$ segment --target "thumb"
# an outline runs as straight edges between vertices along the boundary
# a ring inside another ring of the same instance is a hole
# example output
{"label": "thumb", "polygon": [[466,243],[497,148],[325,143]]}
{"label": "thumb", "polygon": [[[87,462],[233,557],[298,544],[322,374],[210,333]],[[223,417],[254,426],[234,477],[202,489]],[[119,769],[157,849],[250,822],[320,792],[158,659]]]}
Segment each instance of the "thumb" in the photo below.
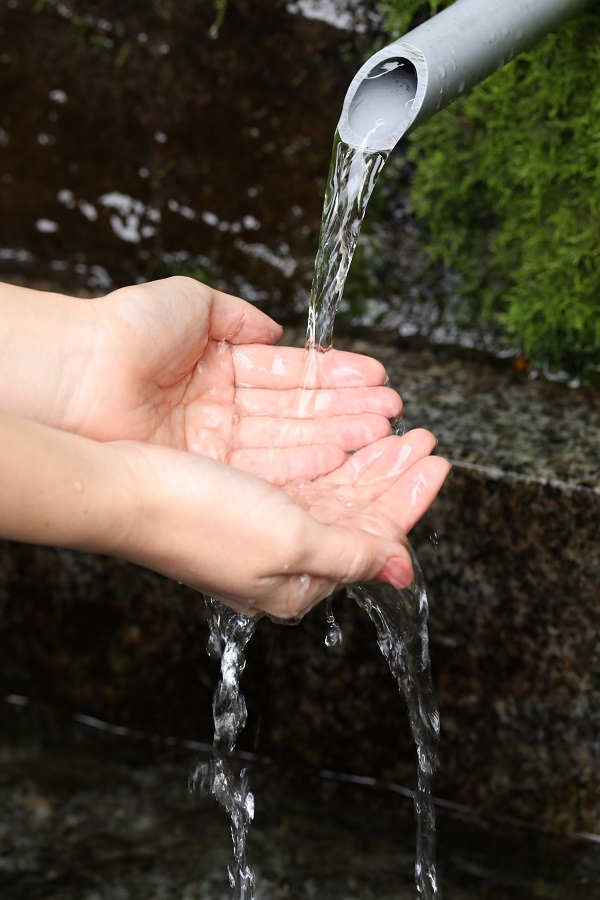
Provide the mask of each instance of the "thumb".
{"label": "thumb", "polygon": [[327,578],[340,586],[369,581],[380,581],[388,583],[398,589],[408,586],[413,579],[413,568],[408,548],[405,544],[399,541],[390,541],[366,530],[330,525],[320,525],[320,530],[315,536],[314,544],[309,552],[306,565],[307,574]]}
{"label": "thumb", "polygon": [[281,338],[282,328],[272,319],[247,301],[212,288],[208,288],[209,292],[210,309],[209,330],[208,337],[216,341],[227,341],[234,344],[241,343],[259,343],[274,344]]}

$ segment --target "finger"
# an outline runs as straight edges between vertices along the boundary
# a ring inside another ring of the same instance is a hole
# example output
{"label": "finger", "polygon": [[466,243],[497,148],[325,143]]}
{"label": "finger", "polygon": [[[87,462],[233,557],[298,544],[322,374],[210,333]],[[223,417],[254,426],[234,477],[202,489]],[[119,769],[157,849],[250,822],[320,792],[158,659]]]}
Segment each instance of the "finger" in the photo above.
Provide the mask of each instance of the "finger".
{"label": "finger", "polygon": [[402,414],[403,407],[401,398],[393,389],[384,386],[356,387],[331,389],[327,388],[312,390],[300,388],[281,390],[254,388],[237,388],[235,397],[237,407],[243,415],[269,415],[277,417],[290,417],[307,418],[315,416],[340,415],[351,415],[369,412],[384,416],[389,419],[395,419]]}
{"label": "finger", "polygon": [[243,417],[239,422],[236,438],[236,444],[240,449],[294,447],[310,444],[336,444],[349,453],[390,434],[391,426],[387,417],[367,413],[362,415],[334,416],[318,419],[289,419],[258,416]]}
{"label": "finger", "polygon": [[[401,535],[409,533],[414,526],[430,507],[441,488],[452,466],[447,460],[440,457],[428,456],[418,461],[398,477],[388,483],[375,500],[369,505],[367,513],[363,512],[360,517],[364,528],[385,536],[398,539]],[[387,483],[381,482],[382,486]]]}
{"label": "finger", "polygon": [[382,479],[395,478],[399,477],[416,462],[431,455],[437,444],[437,440],[432,433],[424,429],[414,429],[401,436],[394,435],[391,439],[385,442],[384,452],[372,461],[368,467],[364,465],[355,483],[358,485],[373,484]]}
{"label": "finger", "polygon": [[247,343],[272,344],[276,343],[281,337],[283,330],[274,320],[248,302],[215,289],[202,285],[209,293],[209,300],[211,304],[208,337],[216,341],[227,341],[233,344]]}
{"label": "finger", "polygon": [[341,466],[347,456],[337,444],[319,444],[319,445],[299,447],[259,449],[242,449],[233,451],[228,458],[228,462],[235,467],[265,480],[278,487],[304,480],[310,481]]}
{"label": "finger", "polygon": [[[413,571],[409,553],[405,544],[405,537],[430,506],[447,476],[450,466],[446,460],[436,457],[428,457],[412,467],[401,477],[390,484],[388,489],[363,512],[345,517],[343,526],[323,525],[328,530],[329,538],[322,537],[321,552],[313,547],[314,564],[307,563],[307,572],[321,575],[327,571],[327,577],[336,579],[340,585],[372,580],[384,581],[402,589],[412,581]],[[328,558],[333,552],[338,554],[336,561]]]}
{"label": "finger", "polygon": [[383,385],[386,380],[386,372],[382,365],[374,359],[350,352],[331,350],[325,353],[290,347],[268,347],[261,345],[249,345],[232,348],[234,367],[237,387],[274,388],[278,390],[303,387],[310,389]]}
{"label": "finger", "polygon": [[430,507],[441,489],[452,467],[449,461],[441,457],[430,456],[421,460],[410,468],[406,474],[401,478],[398,488],[397,499],[400,504],[401,514],[399,518],[399,527],[407,535]]}
{"label": "finger", "polygon": [[281,338],[282,328],[269,317],[255,307],[240,298],[227,294],[202,283],[193,278],[182,276],[173,276],[145,284],[144,290],[159,301],[162,307],[175,311],[182,306],[189,311],[188,302],[196,312],[197,331],[194,333],[193,320],[190,322],[189,337],[195,347],[204,344],[206,337],[211,338],[216,341],[274,343]]}
{"label": "finger", "polygon": [[346,460],[342,467],[323,479],[321,483],[330,482],[340,484],[361,486],[375,483],[384,479],[397,478],[419,459],[430,454],[436,446],[436,439],[432,434],[424,429],[415,429],[401,436],[391,435],[360,449]]}
{"label": "finger", "polygon": [[412,581],[413,571],[409,553],[403,540],[391,541],[363,529],[334,526],[321,526],[321,531],[315,536],[316,540],[310,551],[310,558],[305,562],[308,574],[336,582],[338,587],[362,582],[375,581],[388,566],[388,575],[394,578],[396,587],[405,587]]}
{"label": "finger", "polygon": [[304,530],[301,540],[297,542],[294,562],[285,577],[278,574],[263,581],[261,595],[256,604],[261,610],[282,620],[301,618],[314,606],[339,588],[359,582],[376,581],[384,571],[388,580],[392,578],[396,587],[406,587],[413,579],[412,563],[405,544],[388,541],[361,529],[324,525],[312,520],[308,528]]}

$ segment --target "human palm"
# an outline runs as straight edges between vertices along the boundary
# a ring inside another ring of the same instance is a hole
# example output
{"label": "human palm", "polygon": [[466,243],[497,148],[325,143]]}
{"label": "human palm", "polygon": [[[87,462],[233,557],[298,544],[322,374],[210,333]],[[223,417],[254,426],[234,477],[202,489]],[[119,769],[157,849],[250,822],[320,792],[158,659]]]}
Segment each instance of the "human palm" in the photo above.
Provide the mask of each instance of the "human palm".
{"label": "human palm", "polygon": [[[431,454],[435,440],[429,432],[419,429],[400,437],[391,434],[349,456],[336,471],[312,480],[299,479],[280,488],[229,465],[157,445],[119,442],[115,450],[131,459],[126,468],[157,492],[160,500],[151,506],[160,512],[132,531],[133,548],[126,548],[124,556],[211,595],[244,612],[264,612],[282,619],[297,618],[342,585],[378,580],[403,588],[412,580],[412,567],[404,536],[431,505],[449,470],[448,462]],[[233,546],[236,565],[231,565]]]}
{"label": "human palm", "polygon": [[[424,429],[416,429],[402,436],[392,435],[381,439],[349,456],[345,463],[336,470],[309,482],[303,481],[285,486],[284,490],[314,518],[323,524],[371,533],[388,541],[404,543],[406,536],[430,507],[442,486],[450,468],[448,461],[431,455],[437,442],[434,436]],[[398,587],[407,585],[412,579],[412,565],[408,551],[403,550],[387,560],[381,570],[371,574],[369,580],[387,581]],[[329,584],[328,589],[333,590],[337,585]]]}
{"label": "human palm", "polygon": [[[256,308],[184,277],[121,289],[101,299],[86,301],[7,286],[0,293],[0,314],[4,339],[0,366],[0,423],[8,485],[16,489],[2,505],[6,534],[118,555],[226,600],[237,608],[262,610],[281,617],[300,615],[339,585],[378,578],[401,587],[411,580],[411,567],[403,536],[429,507],[449,470],[448,462],[431,455],[435,441],[428,432],[416,430],[400,438],[391,434],[390,420],[402,414],[400,397],[384,385],[385,373],[380,363],[357,354],[312,352],[275,346],[282,329]],[[35,475],[38,488],[23,488]]]}
{"label": "human palm", "polygon": [[439,488],[438,479],[449,467],[445,460],[430,456],[437,442],[431,433],[423,429],[416,429],[400,437],[393,435],[381,439],[349,456],[340,468],[310,482],[302,481],[284,486],[285,491],[323,524],[357,527],[396,541],[399,534],[407,534],[421,516]]}
{"label": "human palm", "polygon": [[[187,279],[179,279],[179,292],[173,292],[172,280],[120,290],[103,300],[103,328],[98,351],[90,362],[78,399],[84,426],[77,429],[99,440],[132,439],[161,444],[223,461],[280,485],[299,478],[313,478],[341,466],[347,454],[390,433],[389,420],[401,414],[402,404],[396,392],[384,386],[385,373],[380,363],[360,355],[335,351],[326,354],[273,345],[280,332],[271,320],[249,305],[213,291],[216,301],[199,304],[197,285],[188,293]],[[98,369],[102,369],[102,392],[98,392]],[[170,284],[168,303],[163,294]]]}

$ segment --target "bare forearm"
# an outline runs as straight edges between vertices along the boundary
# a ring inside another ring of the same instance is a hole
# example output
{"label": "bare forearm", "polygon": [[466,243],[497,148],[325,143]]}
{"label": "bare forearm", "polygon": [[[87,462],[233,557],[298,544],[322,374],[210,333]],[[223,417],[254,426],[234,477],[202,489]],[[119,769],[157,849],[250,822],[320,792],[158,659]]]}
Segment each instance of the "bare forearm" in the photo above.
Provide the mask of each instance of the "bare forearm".
{"label": "bare forearm", "polygon": [[68,416],[72,393],[80,380],[93,348],[93,305],[90,301],[80,300],[55,293],[39,291],[1,283],[0,288],[0,333],[2,348],[0,356],[0,408],[51,425],[62,425]]}
{"label": "bare forearm", "polygon": [[[56,429],[0,411],[0,537],[116,556],[145,567],[224,600],[238,610],[267,612],[283,619],[301,615],[340,585],[383,578],[398,587],[408,585],[413,573],[403,538],[403,522],[408,529],[428,507],[448,472],[446,461],[426,455],[431,447],[422,434],[420,448],[412,436],[383,438],[375,462],[369,449],[357,452],[333,481],[327,476],[307,486],[307,493],[296,498],[227,464],[166,447],[133,442],[102,443]],[[353,499],[340,505],[340,491]]]}
{"label": "bare forearm", "polygon": [[51,428],[0,410],[0,538],[108,553],[114,552],[129,528],[131,501],[125,483],[126,471],[119,466],[111,447]]}

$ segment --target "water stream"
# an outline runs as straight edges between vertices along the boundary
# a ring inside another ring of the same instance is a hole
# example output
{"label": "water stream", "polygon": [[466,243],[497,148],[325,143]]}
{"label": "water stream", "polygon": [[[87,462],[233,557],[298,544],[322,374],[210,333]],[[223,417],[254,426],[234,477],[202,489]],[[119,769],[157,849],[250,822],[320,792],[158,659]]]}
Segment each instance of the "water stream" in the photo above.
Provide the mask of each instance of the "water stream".
{"label": "water stream", "polygon": [[247,717],[246,703],[240,688],[240,679],[245,667],[244,648],[254,633],[260,616],[250,617],[237,613],[212,598],[206,598],[209,625],[208,652],[210,657],[221,660],[221,677],[213,696],[213,713],[215,728],[212,761],[200,763],[189,777],[190,790],[200,789],[211,793],[230,816],[233,850],[233,861],[228,868],[229,881],[235,900],[254,900],[255,875],[246,854],[246,840],[248,829],[254,815],[254,797],[250,790],[246,770],[236,774],[230,758],[238,737],[245,726]]}
{"label": "water stream", "polygon": [[439,896],[436,866],[435,831],[435,812],[431,789],[431,778],[438,766],[437,747],[439,736],[439,717],[430,668],[427,621],[428,605],[423,576],[414,553],[411,553],[415,576],[410,586],[400,591],[382,584],[354,585],[348,591],[348,595],[366,611],[375,626],[379,648],[387,662],[406,704],[417,757],[417,788],[414,795],[415,816],[417,825],[416,835],[415,880],[419,896],[431,900]]}
{"label": "water stream", "polygon": [[[375,627],[378,645],[394,676],[407,706],[410,725],[416,747],[417,769],[417,787],[414,798],[417,827],[415,874],[417,893],[425,900],[434,900],[438,895],[435,848],[435,816],[429,781],[437,766],[437,746],[439,735],[439,719],[430,673],[427,624],[428,606],[422,573],[415,556],[411,550],[415,576],[411,585],[400,591],[388,585],[376,584],[355,585],[347,592],[370,617]],[[254,900],[254,875],[246,856],[246,838],[253,811],[253,800],[244,770],[236,777],[228,758],[246,721],[246,707],[240,688],[240,678],[245,662],[243,650],[256,628],[257,621],[229,611],[215,600],[207,601],[210,623],[209,653],[221,655],[221,676],[213,704],[215,723],[214,760],[198,767],[191,779],[191,785],[210,789],[218,801],[230,813],[234,858],[228,874],[235,900]],[[332,345],[335,318],[370,196],[388,155],[378,152],[365,152],[348,147],[336,132],[325,201],[309,311],[306,346],[309,353],[326,352]],[[327,632],[325,642],[328,647],[339,643],[342,635],[329,598],[326,603]]]}
{"label": "water stream", "polygon": [[335,132],[331,164],[325,196],[320,235],[311,292],[306,343],[308,349],[319,348],[324,351],[332,347],[334,322],[370,196],[388,155],[380,152],[365,152],[348,147]]}

